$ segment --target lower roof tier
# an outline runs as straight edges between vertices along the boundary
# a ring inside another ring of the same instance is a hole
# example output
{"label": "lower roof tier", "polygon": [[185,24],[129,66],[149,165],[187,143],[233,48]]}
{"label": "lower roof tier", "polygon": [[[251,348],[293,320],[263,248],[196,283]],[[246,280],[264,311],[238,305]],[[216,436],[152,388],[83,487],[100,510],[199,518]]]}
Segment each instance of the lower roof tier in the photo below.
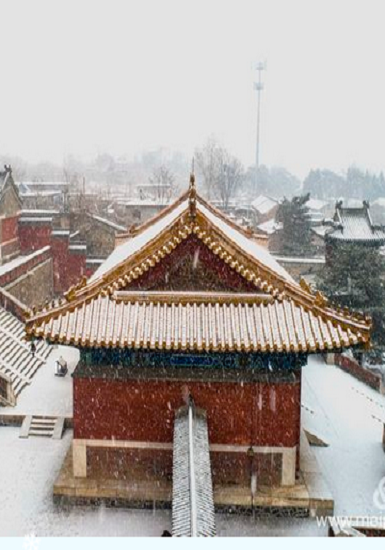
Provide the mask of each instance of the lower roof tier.
{"label": "lower roof tier", "polygon": [[328,309],[329,315],[285,298],[281,301],[243,300],[235,295],[228,299],[201,301],[192,299],[190,304],[186,297],[182,300],[151,300],[138,296],[133,300],[121,300],[108,296],[99,296],[74,308],[40,320],[36,320],[27,327],[28,334],[33,337],[44,338],[52,342],[89,348],[96,347],[161,350],[273,352],[311,352],[336,350],[351,346],[366,345],[369,340],[369,328],[363,321],[340,319],[333,310]]}

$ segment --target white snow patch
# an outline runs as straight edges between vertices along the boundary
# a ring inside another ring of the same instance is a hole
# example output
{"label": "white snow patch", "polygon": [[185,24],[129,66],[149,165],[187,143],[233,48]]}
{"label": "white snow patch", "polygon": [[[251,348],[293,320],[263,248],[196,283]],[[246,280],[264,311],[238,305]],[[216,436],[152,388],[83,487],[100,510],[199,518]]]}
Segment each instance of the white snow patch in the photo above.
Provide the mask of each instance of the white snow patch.
{"label": "white snow patch", "polygon": [[313,449],[335,500],[335,514],[340,515],[380,515],[381,511],[376,508],[373,501],[373,495],[385,473],[385,456],[382,446],[382,438],[383,424],[372,417],[385,410],[385,397],[336,367],[325,364],[320,357],[310,357],[308,366],[303,369],[303,381],[302,400],[315,412],[311,414],[304,407],[302,411],[302,422],[304,427],[329,442],[329,447]]}

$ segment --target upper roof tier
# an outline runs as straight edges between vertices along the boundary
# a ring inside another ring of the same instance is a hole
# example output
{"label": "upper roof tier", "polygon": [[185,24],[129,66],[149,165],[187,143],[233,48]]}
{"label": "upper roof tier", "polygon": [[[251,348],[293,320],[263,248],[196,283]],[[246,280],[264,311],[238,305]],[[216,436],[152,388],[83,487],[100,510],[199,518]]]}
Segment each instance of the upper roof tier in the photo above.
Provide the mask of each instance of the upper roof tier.
{"label": "upper roof tier", "polygon": [[[313,295],[306,283],[298,285],[263,246],[259,245],[253,233],[238,226],[197,194],[192,176],[189,190],[155,217],[127,234],[127,240],[117,247],[90,279],[69,290],[65,299],[34,313],[27,323],[27,335],[82,347],[115,347],[163,349],[262,351],[308,351],[339,349],[353,345],[368,345],[370,336],[370,323],[368,319],[328,307],[326,299],[319,293]],[[219,283],[210,287],[211,293],[207,293],[209,276],[206,265],[196,276],[196,251],[210,260],[216,267],[215,277]],[[187,262],[181,271],[187,278],[173,272],[173,266],[183,254],[187,255]],[[172,276],[179,279],[176,286],[158,285],[162,268],[165,282]],[[195,288],[183,286],[190,273],[195,279]],[[174,292],[158,294],[170,288]]]}
{"label": "upper roof tier", "polygon": [[[109,257],[91,277],[90,282],[94,282],[98,279],[111,273],[130,257],[149,245],[156,238],[162,235],[169,236],[174,226],[182,226],[182,230],[189,232],[191,228],[197,234],[200,228],[208,227],[231,241],[244,253],[251,256],[256,261],[287,280],[294,281],[285,269],[280,266],[270,253],[253,238],[252,234],[239,226],[212,206],[197,194],[196,196],[194,217],[190,216],[191,200],[187,191],[176,201],[147,222],[135,229],[132,233],[127,235],[127,241],[116,248]],[[209,231],[205,236],[209,237]]]}

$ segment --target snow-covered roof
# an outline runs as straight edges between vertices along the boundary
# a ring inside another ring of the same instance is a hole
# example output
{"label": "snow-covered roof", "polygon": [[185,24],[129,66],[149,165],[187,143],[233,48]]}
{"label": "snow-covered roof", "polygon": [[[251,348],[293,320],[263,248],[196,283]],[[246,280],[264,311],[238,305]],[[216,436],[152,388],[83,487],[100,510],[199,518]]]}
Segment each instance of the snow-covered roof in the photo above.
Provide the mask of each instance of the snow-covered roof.
{"label": "snow-covered roof", "polygon": [[286,256],[275,256],[275,259],[280,262],[284,263],[301,264],[318,264],[322,265],[325,264],[325,258],[323,257],[298,257],[292,256],[294,257]]}
{"label": "snow-covered roof", "polygon": [[102,217],[95,215],[90,216],[95,220],[116,230],[117,231],[122,232],[126,232],[127,228],[112,221]]}
{"label": "snow-covered roof", "polygon": [[371,218],[368,203],[364,201],[361,207],[347,207],[341,202],[337,203],[332,228],[326,235],[327,240],[351,242],[372,243],[385,244],[385,230],[381,227],[374,225]]}
{"label": "snow-covered roof", "polygon": [[60,213],[59,212],[58,210],[46,209],[22,209],[21,214],[22,218],[24,216],[29,216],[34,215],[38,216],[43,215],[49,215],[53,216]]}
{"label": "snow-covered roof", "polygon": [[69,236],[70,234],[70,230],[64,229],[56,229],[52,231],[52,236]]}
{"label": "snow-covered roof", "polygon": [[101,265],[105,260],[106,259],[96,258],[87,258],[86,260],[86,264],[97,265]]}
{"label": "snow-covered roof", "polygon": [[115,202],[119,205],[125,206],[142,207],[164,207],[170,204],[170,201],[166,199],[142,199],[144,200],[138,199],[120,199]]}
{"label": "snow-covered roof", "polygon": [[258,212],[262,214],[265,214],[269,212],[275,207],[279,204],[277,200],[267,196],[261,195],[256,198],[256,199],[252,201],[251,206]]}
{"label": "snow-covered roof", "polygon": [[[186,199],[176,206],[166,215],[161,217],[153,224],[149,224],[147,228],[138,234],[116,248],[105,262],[94,274],[90,280],[94,281],[143,248],[154,238],[164,231],[182,215],[182,213],[187,213],[189,208],[189,201],[187,197]],[[287,280],[293,280],[289,274],[276,262],[271,254],[264,248],[245,236],[243,232],[239,229],[235,229],[233,225],[225,221],[224,217],[208,209],[198,197],[197,202],[197,210],[203,214],[210,222],[248,254],[250,254],[255,258],[278,273]]]}
{"label": "snow-covered roof", "polygon": [[314,314],[303,307],[284,300],[280,302],[262,294],[210,293],[209,297],[196,293],[128,292],[124,294],[115,294],[113,298],[100,296],[81,307],[81,315],[76,311],[64,311],[55,318],[50,319],[35,328],[34,335],[67,345],[94,347],[112,347],[153,350],[172,350],[204,352],[284,352],[291,353],[325,351],[360,344],[362,335],[353,327],[333,326],[330,319]]}
{"label": "snow-covered roof", "polygon": [[196,408],[191,402],[188,407],[183,407],[177,411],[175,417],[173,447],[173,486],[172,521],[174,537],[202,537],[215,536],[216,531],[215,524],[215,514],[211,468],[208,430],[206,412]]}
{"label": "snow-covered roof", "polygon": [[[197,195],[193,178],[188,191],[162,212],[127,235],[127,241],[117,247],[91,278],[70,289],[66,295],[67,302],[61,302],[40,311],[28,321],[28,334],[56,341],[86,345],[94,345],[157,349],[179,349],[212,350],[216,340],[220,351],[230,350],[313,351],[320,349],[339,349],[353,345],[366,344],[369,340],[370,322],[365,318],[328,307],[327,302],[321,293],[313,294],[305,282],[298,284],[267,250],[256,243],[251,232],[240,227]],[[117,294],[130,290],[135,282],[173,253],[187,238],[207,248],[220,264],[238,275],[247,294],[231,291],[224,296],[207,297],[203,291],[191,297],[184,288],[181,294],[173,293],[151,299],[151,290],[141,291],[126,303]],[[178,326],[181,332],[166,333],[170,326]],[[235,304],[233,313],[228,318],[229,304]],[[237,317],[240,321],[233,326],[231,319]],[[195,308],[197,313],[191,317],[188,312]],[[250,298],[255,311],[251,317]],[[95,326],[96,332],[86,328]],[[174,348],[170,339],[176,339]],[[266,295],[270,302],[265,304]]]}
{"label": "snow-covered roof", "polygon": [[251,239],[238,229],[226,222],[224,217],[221,217],[209,210],[204,204],[200,204],[198,199],[197,204],[198,209],[216,226],[238,246],[266,266],[284,278],[293,281],[292,277],[282,268],[266,248],[261,246]]}
{"label": "snow-covered roof", "polygon": [[85,244],[70,244],[69,246],[69,250],[84,250],[84,252],[87,248],[87,245]]}
{"label": "snow-covered roof", "polygon": [[50,246],[46,246],[28,255],[23,256],[19,256],[12,260],[0,266],[0,277],[14,270],[22,265],[39,256],[50,250]]}
{"label": "snow-covered roof", "polygon": [[24,181],[20,182],[17,182],[17,185],[25,185],[29,187],[68,187],[70,183],[63,181]]}
{"label": "snow-covered roof", "polygon": [[36,217],[28,216],[24,216],[19,219],[20,224],[21,223],[51,223],[53,219],[52,217],[34,216]]}

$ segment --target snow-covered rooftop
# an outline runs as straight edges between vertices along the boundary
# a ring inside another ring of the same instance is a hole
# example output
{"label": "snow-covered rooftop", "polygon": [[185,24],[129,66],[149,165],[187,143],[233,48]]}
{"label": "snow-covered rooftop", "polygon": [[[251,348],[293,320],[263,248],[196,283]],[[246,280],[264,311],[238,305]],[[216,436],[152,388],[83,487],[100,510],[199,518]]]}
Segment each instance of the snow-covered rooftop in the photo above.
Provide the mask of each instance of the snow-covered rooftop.
{"label": "snow-covered rooftop", "polygon": [[[150,224],[140,233],[119,246],[114,250],[106,261],[95,273],[89,281],[93,281],[100,277],[112,269],[132,255],[143,248],[153,239],[168,228],[183,212],[187,212],[189,208],[189,200],[187,198],[170,210],[169,213],[161,217],[152,224]],[[197,209],[216,227],[249,255],[253,257],[289,281],[293,281],[290,275],[278,264],[270,253],[264,248],[251,239],[245,236],[242,231],[236,229],[222,217],[213,213],[213,211],[209,209],[198,199],[197,202]]]}
{"label": "snow-covered rooftop", "polygon": [[275,199],[267,196],[261,195],[256,198],[256,199],[252,201],[251,205],[255,210],[261,214],[265,214],[269,212],[275,207],[278,205],[278,201]]}
{"label": "snow-covered rooftop", "polygon": [[16,258],[1,266],[0,267],[0,276],[1,276],[13,270],[27,262],[47,252],[50,248],[48,245],[28,255],[23,256],[19,256]]}
{"label": "snow-covered rooftop", "polygon": [[102,217],[96,215],[92,215],[92,218],[97,221],[112,228],[116,230],[116,231],[123,232],[127,231],[127,228],[112,221]]}

